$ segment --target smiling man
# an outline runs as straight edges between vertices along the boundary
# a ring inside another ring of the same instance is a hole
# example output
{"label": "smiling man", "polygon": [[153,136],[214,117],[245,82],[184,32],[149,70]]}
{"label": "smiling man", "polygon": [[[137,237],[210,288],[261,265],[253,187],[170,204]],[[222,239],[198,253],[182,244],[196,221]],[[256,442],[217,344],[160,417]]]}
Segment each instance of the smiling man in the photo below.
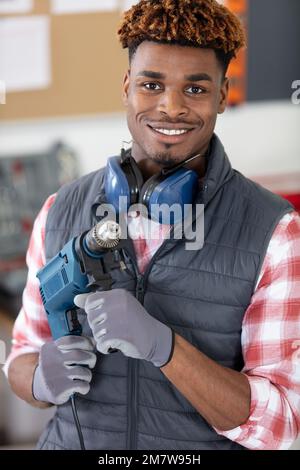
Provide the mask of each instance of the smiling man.
{"label": "smiling man", "polygon": [[[197,154],[205,155],[207,151],[215,126],[217,115],[225,110],[228,87],[228,80],[224,76],[224,69],[218,60],[213,50],[155,43],[150,41],[144,41],[137,49],[131,61],[131,67],[125,77],[124,86],[124,100],[127,107],[127,114],[128,126],[134,139],[132,154],[146,175],[151,175],[161,170],[161,166],[171,166]],[[189,167],[203,174],[204,157],[192,162]]]}
{"label": "smiling man", "polygon": [[[86,449],[287,449],[296,437],[300,423],[300,376],[299,359],[296,349],[300,336],[299,280],[300,264],[300,219],[289,203],[260,187],[233,169],[220,141],[214,133],[217,115],[224,113],[229,85],[226,73],[229,62],[244,43],[243,30],[237,18],[215,0],[142,0],[125,13],[119,34],[122,46],[129,49],[130,68],[125,75],[123,91],[128,123],[133,140],[132,148],[108,162],[108,167],[86,176],[63,188],[48,199],[36,221],[28,253],[29,275],[23,298],[23,306],[15,325],[13,350],[6,367],[12,388],[22,398],[35,406],[58,405],[56,413],[39,442],[39,449],[75,449],[79,446],[71,414],[70,396],[77,392],[77,406]],[[52,340],[39,293],[36,272],[61,249],[68,240],[92,226],[95,205],[113,201],[126,190],[132,203],[138,201],[149,206],[154,196],[163,197],[167,191],[181,202],[183,178],[187,178],[193,205],[205,204],[205,239],[202,249],[187,251],[183,240],[168,239],[169,228],[152,220],[154,237],[143,236],[143,221],[139,213],[129,219],[129,228],[140,233],[125,253],[126,269],[113,274],[113,290],[75,296],[75,304],[86,312],[85,336]]]}

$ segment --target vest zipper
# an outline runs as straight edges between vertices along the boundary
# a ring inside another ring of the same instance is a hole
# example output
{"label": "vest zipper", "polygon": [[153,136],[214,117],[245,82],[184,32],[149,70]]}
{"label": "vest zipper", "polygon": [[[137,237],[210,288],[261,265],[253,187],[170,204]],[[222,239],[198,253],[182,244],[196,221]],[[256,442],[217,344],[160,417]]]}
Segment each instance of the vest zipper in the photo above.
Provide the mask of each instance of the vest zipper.
{"label": "vest zipper", "polygon": [[139,275],[136,288],[136,297],[138,301],[142,304],[143,304],[144,298],[144,277],[143,275]]}
{"label": "vest zipper", "polygon": [[[137,447],[137,425],[138,403],[138,376],[139,360],[137,359],[129,358],[129,378],[130,378],[128,390],[130,403],[129,401],[128,425],[127,448],[130,450],[135,450]],[[137,299],[142,305],[144,300],[144,276],[137,274],[136,297]]]}
{"label": "vest zipper", "polygon": [[[138,381],[139,359],[129,358],[128,374],[129,376],[128,393],[129,399],[128,426],[127,445],[127,449],[132,450],[136,450],[137,446],[137,430],[138,408]],[[144,301],[145,287],[146,282],[155,260],[166,244],[167,240],[164,241],[152,258],[143,276],[141,275],[135,262],[133,262],[137,276],[136,295],[137,300],[143,305]]]}

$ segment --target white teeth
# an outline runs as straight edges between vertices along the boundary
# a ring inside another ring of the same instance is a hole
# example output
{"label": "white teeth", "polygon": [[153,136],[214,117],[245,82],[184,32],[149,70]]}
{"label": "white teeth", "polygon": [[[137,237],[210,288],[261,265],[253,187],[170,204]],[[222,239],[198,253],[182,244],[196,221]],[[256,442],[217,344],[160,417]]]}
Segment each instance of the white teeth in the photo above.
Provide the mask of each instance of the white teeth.
{"label": "white teeth", "polygon": [[179,130],[173,129],[160,129],[154,128],[154,130],[162,134],[167,135],[181,135],[186,133],[189,131],[186,129]]}

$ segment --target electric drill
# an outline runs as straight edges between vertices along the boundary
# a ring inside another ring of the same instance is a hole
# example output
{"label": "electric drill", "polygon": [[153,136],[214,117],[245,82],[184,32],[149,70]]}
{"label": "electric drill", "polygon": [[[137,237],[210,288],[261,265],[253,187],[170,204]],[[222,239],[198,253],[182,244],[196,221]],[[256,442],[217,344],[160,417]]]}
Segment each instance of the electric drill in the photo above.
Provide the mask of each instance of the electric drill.
{"label": "electric drill", "polygon": [[78,309],[75,305],[73,299],[78,294],[90,292],[96,290],[110,290],[112,283],[111,270],[116,269],[126,269],[121,253],[122,249],[121,230],[119,224],[113,221],[104,221],[99,223],[90,230],[70,240],[55,257],[50,260],[37,274],[40,284],[40,294],[46,311],[51,332],[54,340],[67,335],[82,335],[82,329],[77,313]]}

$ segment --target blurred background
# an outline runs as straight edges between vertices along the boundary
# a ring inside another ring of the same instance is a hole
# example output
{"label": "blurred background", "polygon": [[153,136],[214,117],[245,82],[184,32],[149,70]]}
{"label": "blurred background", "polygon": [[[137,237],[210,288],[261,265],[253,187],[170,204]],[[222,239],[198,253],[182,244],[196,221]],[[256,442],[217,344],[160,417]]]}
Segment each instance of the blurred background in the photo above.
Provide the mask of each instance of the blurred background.
{"label": "blurred background", "polygon": [[[55,191],[63,184],[79,176],[104,166],[108,157],[119,153],[123,141],[130,141],[121,100],[121,87],[123,75],[127,67],[127,55],[117,42],[116,31],[121,12],[135,2],[123,0],[0,0],[0,364],[9,352],[12,325],[20,308],[22,292],[26,279],[25,254],[34,219],[47,196]],[[223,142],[234,168],[288,199],[300,210],[300,0],[223,0],[225,4],[242,18],[248,35],[248,46],[233,63],[230,69],[231,87],[230,104],[225,114],[219,117],[216,131]],[[31,448],[53,411],[34,410],[10,393],[4,374],[0,371],[0,447]],[[300,449],[300,443],[296,442],[291,449]]]}

